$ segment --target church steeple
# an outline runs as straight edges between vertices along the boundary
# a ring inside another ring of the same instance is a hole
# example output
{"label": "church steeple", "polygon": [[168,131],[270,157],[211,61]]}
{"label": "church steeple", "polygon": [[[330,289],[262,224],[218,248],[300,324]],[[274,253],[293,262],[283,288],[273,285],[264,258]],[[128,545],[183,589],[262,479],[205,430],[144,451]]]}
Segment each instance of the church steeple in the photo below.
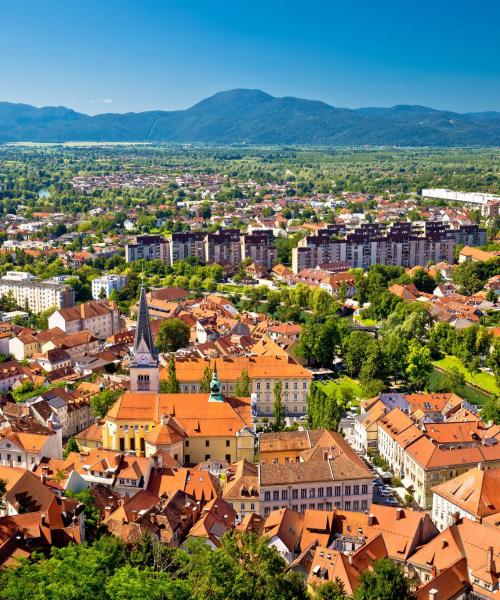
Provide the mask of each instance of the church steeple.
{"label": "church steeple", "polygon": [[213,374],[212,379],[210,386],[210,393],[209,402],[223,402],[223,396],[221,390],[221,386],[217,371],[217,365],[215,361]]}
{"label": "church steeple", "polygon": [[143,353],[148,352],[154,359],[156,356],[156,350],[154,343],[150,325],[147,303],[146,292],[144,285],[142,283],[137,316],[137,325],[135,334],[134,349],[134,354]]}
{"label": "church steeple", "polygon": [[142,285],[140,295],[137,317],[137,322],[134,345],[134,355],[130,365],[130,375],[131,379],[130,386],[131,391],[144,391],[159,392],[159,364],[157,351],[155,347],[150,324],[146,296],[146,291],[144,285]]}

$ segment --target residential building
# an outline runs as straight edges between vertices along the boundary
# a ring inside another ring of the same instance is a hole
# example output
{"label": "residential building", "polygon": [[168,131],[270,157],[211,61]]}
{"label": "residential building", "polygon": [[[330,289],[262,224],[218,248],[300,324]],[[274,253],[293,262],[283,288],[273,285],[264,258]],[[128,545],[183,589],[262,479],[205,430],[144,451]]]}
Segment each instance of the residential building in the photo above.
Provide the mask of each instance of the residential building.
{"label": "residential building", "polygon": [[114,274],[100,276],[92,280],[92,296],[94,300],[97,300],[105,298],[109,298],[113,290],[119,290],[126,284],[127,280],[125,276]]}
{"label": "residential building", "polygon": [[315,233],[300,240],[298,246],[292,250],[292,270],[296,274],[305,269],[312,269],[324,263],[346,261],[351,268],[367,268],[373,264],[380,264],[396,266],[413,267],[417,265],[425,266],[429,263],[452,262],[455,247],[460,243],[475,246],[485,245],[486,232],[475,225],[462,226],[458,229],[452,229],[448,223],[436,221],[425,223],[424,227],[408,222],[396,222],[387,227],[380,223],[365,223],[351,232],[339,230],[320,229]]}
{"label": "residential building", "polygon": [[241,262],[242,256],[240,242],[240,231],[237,229],[221,229],[216,233],[211,233],[207,234],[204,240],[204,261],[211,264],[216,263],[233,267],[237,267]]}
{"label": "residential building", "polygon": [[438,484],[450,480],[480,463],[484,464],[486,469],[500,466],[500,446],[496,437],[490,438],[486,428],[479,429],[476,423],[469,422],[463,427],[458,427],[456,422],[432,424],[428,427],[418,428],[414,422],[397,407],[378,421],[378,446],[380,455],[387,460],[394,475],[401,479],[404,487],[413,493],[416,501],[423,508],[430,509],[432,505],[432,488]]}
{"label": "residential building", "polygon": [[170,249],[170,263],[172,264],[177,261],[192,257],[197,259],[201,262],[205,262],[205,239],[206,235],[204,232],[193,231],[185,233],[172,233],[169,239]]}
{"label": "residential building", "polygon": [[48,280],[39,280],[29,273],[12,271],[8,271],[4,276],[0,278],[0,296],[11,294],[17,305],[21,307],[26,307],[35,313],[39,313],[53,307],[62,308],[69,307],[74,305],[74,291],[70,286],[58,283]]}
{"label": "residential building", "polygon": [[103,340],[111,336],[120,329],[120,311],[118,306],[114,301],[104,300],[93,300],[72,307],[64,308],[57,310],[49,317],[48,322],[49,329],[57,328],[61,329],[64,333],[69,334],[88,330],[96,337]]}
{"label": "residential building", "polygon": [[126,262],[133,262],[139,260],[153,260],[155,259],[170,263],[170,246],[168,240],[159,235],[141,235],[135,237],[134,243],[130,244],[130,243],[125,246],[125,254]]}
{"label": "residential building", "polygon": [[272,231],[267,231],[264,230],[250,234],[245,234],[241,236],[241,259],[250,258],[254,264],[262,267],[265,271],[270,272],[277,261],[277,249],[273,244],[274,237]]}
{"label": "residential building", "polygon": [[259,441],[261,463],[259,471],[260,510],[262,515],[266,516],[273,510],[280,508],[290,508],[295,511],[303,512],[307,509],[329,510],[338,509],[358,511],[366,511],[371,503],[373,475],[365,464],[338,433],[324,430],[304,431],[260,434]]}
{"label": "residential building", "polygon": [[486,520],[496,522],[500,521],[500,468],[486,470],[480,462],[479,466],[473,468],[450,480],[433,487],[432,518],[438,529],[442,531],[454,523],[459,518],[466,518],[476,522],[481,522],[488,517],[492,517]]}
{"label": "residential building", "polygon": [[258,465],[250,462],[244,459],[236,463],[236,468],[234,473],[229,475],[223,491],[223,498],[232,505],[237,514],[236,521],[238,523],[242,522],[244,518],[255,513],[260,513]]}

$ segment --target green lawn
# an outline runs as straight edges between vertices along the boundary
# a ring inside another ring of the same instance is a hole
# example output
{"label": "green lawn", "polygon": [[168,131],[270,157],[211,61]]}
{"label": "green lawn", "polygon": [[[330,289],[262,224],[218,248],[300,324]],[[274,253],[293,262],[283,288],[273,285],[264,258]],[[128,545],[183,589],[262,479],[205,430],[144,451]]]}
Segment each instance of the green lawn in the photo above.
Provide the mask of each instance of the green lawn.
{"label": "green lawn", "polygon": [[370,327],[374,326],[378,324],[375,320],[367,318],[356,317],[354,318],[353,316],[353,322],[362,326],[366,327]]}
{"label": "green lawn", "polygon": [[435,366],[446,371],[454,367],[456,368],[464,375],[466,382],[470,383],[484,390],[486,393],[498,395],[500,390],[496,383],[495,378],[493,375],[481,371],[477,373],[471,374],[459,359],[454,356],[447,355],[443,359],[433,362]]}
{"label": "green lawn", "polygon": [[[469,385],[466,385],[461,387],[457,388],[456,393],[461,397],[465,399],[472,404],[479,405],[483,405],[487,399],[492,397],[486,393],[481,391],[476,388]],[[430,374],[429,381],[429,391],[436,391],[438,383],[445,378],[445,373],[435,370]]]}
{"label": "green lawn", "polygon": [[354,395],[355,395],[356,399],[352,404],[355,405],[359,405],[359,400],[365,397],[362,393],[360,384],[356,381],[347,376],[343,376],[340,378],[335,380],[331,380],[324,382],[319,382],[319,384],[324,390],[327,393],[333,390],[339,390],[343,388],[347,388],[351,390]]}

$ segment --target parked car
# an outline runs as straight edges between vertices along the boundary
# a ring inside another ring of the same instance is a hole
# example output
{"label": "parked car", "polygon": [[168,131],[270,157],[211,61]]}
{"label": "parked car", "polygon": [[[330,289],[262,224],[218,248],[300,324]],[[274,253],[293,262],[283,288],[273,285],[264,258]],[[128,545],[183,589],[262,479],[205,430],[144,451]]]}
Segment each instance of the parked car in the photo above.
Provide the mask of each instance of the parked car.
{"label": "parked car", "polygon": [[398,505],[398,501],[394,498],[392,497],[385,499],[385,504],[391,506],[396,506]]}
{"label": "parked car", "polygon": [[385,497],[392,496],[392,491],[385,489],[380,489],[379,487],[379,495]]}

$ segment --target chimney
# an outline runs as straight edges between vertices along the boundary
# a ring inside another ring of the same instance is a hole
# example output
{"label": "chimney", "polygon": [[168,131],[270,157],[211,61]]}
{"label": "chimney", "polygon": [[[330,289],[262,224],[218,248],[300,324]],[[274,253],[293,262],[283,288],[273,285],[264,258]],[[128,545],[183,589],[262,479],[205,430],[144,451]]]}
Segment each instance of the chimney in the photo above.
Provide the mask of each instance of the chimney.
{"label": "chimney", "polygon": [[429,591],[429,600],[438,600],[438,590],[434,588],[430,590]]}
{"label": "chimney", "polygon": [[431,578],[435,578],[437,575],[437,569],[435,565],[433,565],[431,569]]}
{"label": "chimney", "polygon": [[396,520],[400,521],[403,516],[403,509],[401,508],[397,508],[396,511]]}
{"label": "chimney", "polygon": [[46,519],[46,515],[43,513],[41,516],[41,522],[42,526],[46,526],[48,525]]}
{"label": "chimney", "polygon": [[42,484],[46,485],[47,478],[47,474],[46,473],[42,473],[40,478],[42,483]]}
{"label": "chimney", "polygon": [[50,430],[52,430],[53,426],[52,425],[52,421],[50,420],[48,420],[46,424],[46,427]]}
{"label": "chimney", "polygon": [[489,546],[487,552],[487,572],[493,574],[494,574],[495,570],[494,560],[493,555],[493,547]]}
{"label": "chimney", "polygon": [[375,519],[373,514],[371,512],[368,517],[368,526],[373,526],[374,522]]}

